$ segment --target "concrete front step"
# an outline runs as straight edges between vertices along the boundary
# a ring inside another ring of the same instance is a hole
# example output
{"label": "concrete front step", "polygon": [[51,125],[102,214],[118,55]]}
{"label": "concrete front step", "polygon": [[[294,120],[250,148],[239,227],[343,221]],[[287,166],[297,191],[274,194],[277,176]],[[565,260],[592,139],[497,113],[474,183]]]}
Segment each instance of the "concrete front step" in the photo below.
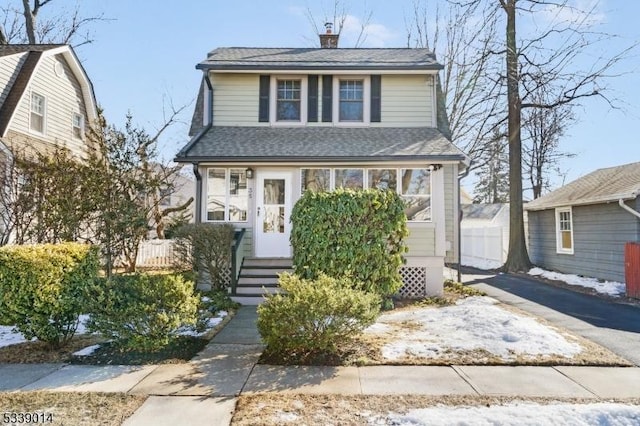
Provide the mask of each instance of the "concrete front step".
{"label": "concrete front step", "polygon": [[260,277],[240,276],[238,280],[238,285],[251,285],[255,286],[270,285],[278,285],[278,277],[276,276]]}
{"label": "concrete front step", "polygon": [[243,285],[245,286],[238,285],[236,288],[236,295],[261,295],[267,293],[276,293],[281,290],[276,286],[261,286],[249,285],[251,286]]}
{"label": "concrete front step", "polygon": [[292,267],[292,259],[288,258],[244,258],[243,267],[247,268],[260,267],[265,267],[269,268],[274,267],[288,269]]}
{"label": "concrete front step", "polygon": [[248,267],[243,265],[240,274],[241,277],[245,276],[247,277],[251,276],[266,277],[277,277],[277,275],[283,272],[287,272],[292,273],[293,269],[278,267],[267,268],[261,267]]}

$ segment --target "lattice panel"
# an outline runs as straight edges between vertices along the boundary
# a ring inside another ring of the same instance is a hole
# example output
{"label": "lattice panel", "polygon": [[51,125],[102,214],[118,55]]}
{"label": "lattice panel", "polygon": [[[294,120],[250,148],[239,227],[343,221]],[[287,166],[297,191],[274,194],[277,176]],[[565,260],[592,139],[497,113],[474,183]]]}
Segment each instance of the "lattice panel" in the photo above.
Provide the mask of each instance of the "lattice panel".
{"label": "lattice panel", "polygon": [[229,268],[225,270],[224,277],[224,284],[228,287],[232,286],[231,285],[231,280],[232,272],[231,268]]}
{"label": "lattice panel", "polygon": [[400,271],[404,285],[399,291],[399,295],[406,297],[422,297],[426,296],[426,279],[427,271],[425,267],[402,267]]}

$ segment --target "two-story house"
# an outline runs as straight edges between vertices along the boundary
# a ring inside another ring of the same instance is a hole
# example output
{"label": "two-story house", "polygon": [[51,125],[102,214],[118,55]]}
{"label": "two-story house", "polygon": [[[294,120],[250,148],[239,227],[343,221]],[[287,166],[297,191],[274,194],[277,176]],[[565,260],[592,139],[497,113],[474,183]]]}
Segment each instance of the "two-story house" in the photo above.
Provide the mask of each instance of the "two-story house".
{"label": "two-story house", "polygon": [[405,199],[409,230],[407,264],[402,270],[407,294],[437,294],[442,292],[444,262],[457,262],[458,250],[459,175],[468,167],[469,158],[448,139],[449,131],[437,74],[443,68],[428,49],[337,48],[337,34],[322,34],[322,48],[217,48],[195,67],[204,73],[192,127],[193,138],[177,155],[176,162],[192,164],[196,179],[196,222],[229,223],[245,230],[246,256],[254,258],[288,258],[292,255],[289,238],[291,230],[290,215],[292,207],[305,190],[380,188],[395,190]]}
{"label": "two-story house", "polygon": [[86,151],[85,127],[97,118],[97,109],[92,85],[84,69],[71,47],[67,45],[0,45],[0,141],[5,154],[29,148],[44,151],[49,147],[58,146],[68,148],[72,153],[83,156]]}

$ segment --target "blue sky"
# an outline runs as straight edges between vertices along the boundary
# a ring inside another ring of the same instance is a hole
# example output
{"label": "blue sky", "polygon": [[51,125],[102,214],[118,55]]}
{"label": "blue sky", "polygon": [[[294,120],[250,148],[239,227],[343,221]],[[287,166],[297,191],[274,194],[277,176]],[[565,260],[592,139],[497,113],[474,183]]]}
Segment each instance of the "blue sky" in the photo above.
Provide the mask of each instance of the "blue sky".
{"label": "blue sky", "polygon": [[[131,111],[137,123],[151,131],[163,122],[163,105],[170,98],[176,106],[191,102],[195,98],[201,75],[194,66],[206,57],[208,51],[224,46],[289,47],[312,47],[317,37],[305,13],[309,6],[319,21],[323,21],[325,12],[332,12],[333,1],[277,0],[184,0],[180,1],[122,0],[92,0],[81,3],[81,11],[86,14],[103,13],[111,20],[94,24],[91,28],[96,42],[80,47],[77,51],[94,85],[97,98],[110,122],[121,126],[127,111]],[[578,155],[562,164],[567,174],[567,182],[598,168],[640,161],[640,89],[638,79],[639,57],[633,57],[617,71],[632,72],[619,78],[611,85],[614,95],[626,103],[624,112],[612,109],[601,101],[586,101],[584,108],[578,109],[578,123],[569,129],[562,142],[562,149]],[[345,2],[351,26],[341,36],[341,46],[352,47],[361,22],[365,19],[365,12],[372,12],[365,47],[406,47],[406,20],[412,16],[413,0],[370,0],[364,1],[353,0]],[[637,22],[640,11],[640,1],[603,0],[596,9],[603,30],[620,36],[619,40],[610,46],[612,52],[640,39],[640,27]],[[170,159],[187,141],[187,125],[193,108],[192,104],[183,117],[185,124],[174,127],[162,141],[162,153]],[[573,0],[583,7],[591,5],[594,0]],[[70,0],[59,0],[61,4],[76,4]]]}

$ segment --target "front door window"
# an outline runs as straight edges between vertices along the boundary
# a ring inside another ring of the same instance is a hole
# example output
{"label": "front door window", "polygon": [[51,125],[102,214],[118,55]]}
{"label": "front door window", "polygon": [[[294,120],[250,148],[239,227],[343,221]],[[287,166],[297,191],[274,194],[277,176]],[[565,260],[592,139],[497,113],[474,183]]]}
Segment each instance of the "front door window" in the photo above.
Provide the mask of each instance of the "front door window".
{"label": "front door window", "polygon": [[264,211],[262,224],[264,233],[285,233],[285,179],[264,179],[264,185],[263,189],[264,195],[263,205]]}

